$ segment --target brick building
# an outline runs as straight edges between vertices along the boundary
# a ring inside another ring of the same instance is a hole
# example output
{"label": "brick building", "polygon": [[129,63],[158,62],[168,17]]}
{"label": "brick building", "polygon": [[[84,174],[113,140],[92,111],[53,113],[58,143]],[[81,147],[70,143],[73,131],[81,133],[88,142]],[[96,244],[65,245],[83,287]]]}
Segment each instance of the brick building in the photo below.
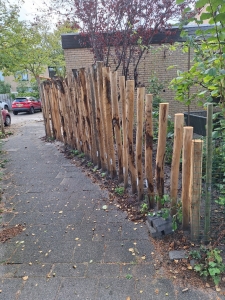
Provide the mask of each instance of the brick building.
{"label": "brick building", "polygon": [[[152,41],[152,50],[142,58],[138,68],[139,79],[145,86],[147,91],[148,85],[148,81],[153,71],[159,79],[164,83],[165,88],[162,96],[165,102],[169,102],[169,113],[172,118],[175,113],[181,113],[187,111],[187,106],[175,100],[174,99],[174,92],[168,89],[168,84],[173,78],[177,76],[177,69],[182,70],[187,70],[191,59],[192,54],[188,55],[188,53],[183,53],[179,46],[176,51],[171,51],[170,48],[171,43],[180,42],[181,47],[184,41],[180,36],[180,30],[177,28],[172,28],[173,34],[169,37],[163,33],[156,34]],[[82,67],[86,68],[90,66],[94,63],[94,58],[90,46],[84,46],[83,41],[84,37],[76,33],[62,35],[62,45],[64,52],[67,72],[70,72],[74,69],[78,69]],[[194,35],[197,28],[195,25],[191,27],[187,26],[186,29],[190,35]],[[200,110],[200,108],[191,103],[190,110]],[[168,70],[168,67],[176,64],[177,68]],[[111,68],[113,71],[113,64],[111,61]],[[209,28],[208,24],[204,29]]]}

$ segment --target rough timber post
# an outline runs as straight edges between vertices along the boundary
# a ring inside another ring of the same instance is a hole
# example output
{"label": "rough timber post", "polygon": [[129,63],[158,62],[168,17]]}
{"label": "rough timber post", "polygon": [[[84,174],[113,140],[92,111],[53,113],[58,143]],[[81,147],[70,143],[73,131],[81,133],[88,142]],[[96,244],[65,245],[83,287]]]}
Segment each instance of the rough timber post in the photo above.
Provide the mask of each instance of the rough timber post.
{"label": "rough timber post", "polygon": [[133,194],[137,192],[137,184],[136,182],[137,174],[135,166],[134,150],[133,145],[133,133],[134,113],[134,80],[128,80],[126,83],[126,107],[127,115],[126,119],[127,123],[127,137],[128,143],[127,141],[128,153],[128,163],[130,175],[131,179],[132,191]]}
{"label": "rough timber post", "polygon": [[183,143],[183,130],[184,118],[184,114],[175,114],[174,129],[174,137],[173,152],[171,170],[171,181],[170,188],[171,208],[171,214],[172,216],[176,214],[177,195],[178,189],[179,172],[181,152]]}
{"label": "rough timber post", "polygon": [[103,78],[102,74],[103,62],[97,62],[97,77],[98,91],[97,106],[98,104],[97,114],[99,126],[99,130],[101,131],[101,135],[100,135],[102,143],[100,145],[101,148],[100,151],[101,167],[104,172],[108,169],[107,158],[107,142],[106,135],[105,116],[103,98]]}
{"label": "rough timber post", "polygon": [[190,175],[191,169],[190,171],[191,163],[191,151],[192,143],[193,131],[193,127],[186,126],[184,127],[183,136],[183,143],[182,164],[182,210],[183,218],[182,225],[184,230],[187,230],[189,227],[190,207],[190,201],[189,197],[190,187]]}
{"label": "rough timber post", "polygon": [[108,149],[107,157],[108,165],[111,177],[112,178],[113,178],[117,175],[116,168],[115,158],[114,143],[113,138],[112,117],[111,96],[111,91],[110,72],[110,68],[108,67],[104,67],[102,68],[103,80],[103,101],[105,105],[106,130],[107,134],[106,133]]}

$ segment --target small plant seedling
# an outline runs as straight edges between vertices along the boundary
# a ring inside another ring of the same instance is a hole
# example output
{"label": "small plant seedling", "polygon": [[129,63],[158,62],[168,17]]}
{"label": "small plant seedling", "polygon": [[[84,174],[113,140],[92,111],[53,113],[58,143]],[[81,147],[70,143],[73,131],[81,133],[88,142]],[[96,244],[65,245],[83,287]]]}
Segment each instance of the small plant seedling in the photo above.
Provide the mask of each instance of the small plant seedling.
{"label": "small plant seedling", "polygon": [[88,167],[92,167],[93,165],[93,163],[92,162],[88,162],[87,165]]}
{"label": "small plant seedling", "polygon": [[76,157],[80,158],[84,158],[85,154],[83,153],[81,153]]}
{"label": "small plant seedling", "polygon": [[146,203],[142,203],[141,206],[140,211],[143,215],[144,214],[148,212],[148,204]]}
{"label": "small plant seedling", "polygon": [[94,172],[98,171],[97,170],[97,167],[95,167],[91,170]]}
{"label": "small plant seedling", "polygon": [[189,254],[192,258],[197,260],[201,259],[201,256],[200,251],[196,250],[193,250],[189,252]]}
{"label": "small plant seedling", "polygon": [[76,156],[77,155],[79,154],[79,151],[77,150],[71,150],[71,153]]}
{"label": "small plant seedling", "polygon": [[106,175],[106,173],[101,173],[101,176],[104,178]]}
{"label": "small plant seedling", "polygon": [[225,266],[222,260],[220,253],[222,251],[216,248],[214,249],[207,249],[204,247],[200,247],[199,251],[194,250],[190,252],[190,255],[198,261],[199,262],[195,264],[194,269],[195,271],[199,273],[199,275],[205,278],[210,277],[211,277],[213,281],[217,287],[220,282],[222,273],[225,271]]}
{"label": "small plant seedling", "polygon": [[130,274],[127,274],[126,277],[126,279],[130,279],[129,280],[133,278],[134,277]]}
{"label": "small plant seedling", "polygon": [[123,195],[125,190],[124,187],[116,187],[115,189],[115,193],[121,196]]}

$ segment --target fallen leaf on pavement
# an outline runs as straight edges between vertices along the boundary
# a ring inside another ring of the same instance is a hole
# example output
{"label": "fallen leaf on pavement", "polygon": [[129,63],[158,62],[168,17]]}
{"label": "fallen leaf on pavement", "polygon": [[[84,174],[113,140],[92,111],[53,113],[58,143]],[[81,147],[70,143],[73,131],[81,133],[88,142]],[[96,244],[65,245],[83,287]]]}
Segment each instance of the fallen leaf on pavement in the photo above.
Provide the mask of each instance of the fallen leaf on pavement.
{"label": "fallen leaf on pavement", "polygon": [[28,280],[28,276],[25,276],[21,278],[25,281]]}

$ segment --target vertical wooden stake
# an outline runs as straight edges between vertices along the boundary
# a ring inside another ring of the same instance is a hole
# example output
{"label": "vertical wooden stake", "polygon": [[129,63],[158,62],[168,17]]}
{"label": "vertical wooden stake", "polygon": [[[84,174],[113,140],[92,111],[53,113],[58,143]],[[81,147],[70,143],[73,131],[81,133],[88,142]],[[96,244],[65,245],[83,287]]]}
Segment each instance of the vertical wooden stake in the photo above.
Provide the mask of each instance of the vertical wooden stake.
{"label": "vertical wooden stake", "polygon": [[191,156],[191,150],[193,134],[193,127],[187,126],[184,127],[183,136],[183,143],[182,164],[182,212],[183,218],[182,225],[184,230],[187,230],[189,227],[190,207],[189,193],[190,189],[190,176]]}
{"label": "vertical wooden stake", "polygon": [[126,114],[126,101],[125,82],[125,76],[119,76],[119,80],[120,98],[122,106],[122,122],[123,140],[123,167],[124,185],[125,190],[128,186],[128,158],[127,133]]}
{"label": "vertical wooden stake", "polygon": [[43,85],[42,83],[42,88],[43,92],[42,95],[43,93],[42,104],[44,109],[43,110],[44,113],[43,113],[45,125],[46,127],[46,131],[47,137],[52,137],[50,123],[49,112],[49,108],[47,98],[47,93],[45,87],[44,83]]}
{"label": "vertical wooden stake", "polygon": [[110,68],[108,67],[104,67],[102,68],[103,80],[103,101],[105,105],[105,115],[106,125],[107,135],[106,133],[108,147],[108,151],[107,155],[108,165],[111,177],[112,178],[113,178],[117,175],[116,172],[115,154],[114,147],[113,135],[112,120],[112,116],[111,97],[111,93],[110,72]]}
{"label": "vertical wooden stake", "polygon": [[177,195],[178,187],[179,172],[180,162],[181,153],[183,141],[183,130],[184,118],[184,114],[175,114],[174,129],[174,137],[173,152],[171,170],[171,181],[170,188],[171,208],[171,214],[172,216],[176,214]]}
{"label": "vertical wooden stake", "polygon": [[169,103],[160,103],[159,114],[159,120],[158,141],[157,151],[156,162],[156,178],[158,197],[158,201],[157,205],[159,210],[162,208],[161,200],[164,195],[164,163],[166,146],[167,128],[168,113]]}
{"label": "vertical wooden stake", "polygon": [[91,111],[92,133],[92,138],[93,148],[92,152],[93,158],[93,162],[96,167],[96,164],[99,168],[100,161],[98,153],[99,153],[99,142],[100,144],[97,128],[96,108],[96,95],[97,83],[96,70],[95,68],[95,73],[93,73],[93,65],[92,67],[88,69],[88,72],[91,89],[91,101],[90,105]]}
{"label": "vertical wooden stake", "polygon": [[133,143],[133,133],[134,113],[134,80],[128,80],[126,83],[126,107],[127,115],[126,119],[127,123],[127,135],[128,143],[127,141],[128,153],[128,163],[130,175],[131,179],[132,191],[133,194],[137,192],[137,185],[136,180],[137,176],[136,174],[134,154]]}
{"label": "vertical wooden stake", "polygon": [[207,109],[207,116],[206,137],[206,177],[205,192],[206,196],[205,205],[205,219],[204,234],[204,238],[205,242],[208,242],[210,237],[210,219],[211,199],[211,195],[212,175],[212,168],[213,148],[212,141],[213,121],[212,119],[213,115],[213,104],[208,104]]}
{"label": "vertical wooden stake", "polygon": [[122,148],[122,144],[120,128],[119,112],[118,101],[117,81],[117,72],[112,73],[111,71],[111,88],[112,108],[112,113],[113,111],[112,121],[113,123],[116,140],[117,146],[118,164],[119,174],[118,172],[119,182],[121,182],[123,181],[123,163]]}
{"label": "vertical wooden stake", "polygon": [[138,200],[138,201],[142,200],[143,196],[144,189],[143,182],[143,175],[142,160],[142,156],[143,136],[143,118],[144,108],[145,88],[143,87],[137,89],[137,121],[136,142],[136,159],[137,179]]}
{"label": "vertical wooden stake", "polygon": [[61,129],[60,116],[58,102],[58,98],[57,96],[58,94],[55,88],[55,86],[53,82],[51,82],[51,85],[50,90],[51,96],[53,103],[53,107],[55,118],[55,122],[56,136],[57,140],[62,141],[63,141],[61,133]]}
{"label": "vertical wooden stake", "polygon": [[190,220],[191,234],[191,238],[194,242],[199,240],[200,232],[200,207],[201,197],[202,175],[202,151],[203,141],[201,140],[192,140],[191,159],[191,169],[190,190]]}
{"label": "vertical wooden stake", "polygon": [[1,125],[1,130],[2,134],[5,134],[4,122],[2,114],[2,111],[0,111]]}
{"label": "vertical wooden stake", "polygon": [[105,116],[103,98],[103,78],[102,74],[103,62],[97,62],[97,74],[98,94],[98,99],[97,97],[98,103],[97,103],[99,110],[97,113],[98,118],[100,118],[99,121],[98,120],[100,126],[99,127],[101,134],[101,138],[102,142],[100,145],[101,149],[100,150],[101,166],[103,171],[106,171],[108,167],[107,160],[107,142],[106,133]]}
{"label": "vertical wooden stake", "polygon": [[146,95],[145,112],[145,163],[145,173],[147,189],[147,195],[150,208],[154,208],[154,193],[153,172],[152,160],[153,150],[153,124],[152,109],[153,95],[149,94]]}

